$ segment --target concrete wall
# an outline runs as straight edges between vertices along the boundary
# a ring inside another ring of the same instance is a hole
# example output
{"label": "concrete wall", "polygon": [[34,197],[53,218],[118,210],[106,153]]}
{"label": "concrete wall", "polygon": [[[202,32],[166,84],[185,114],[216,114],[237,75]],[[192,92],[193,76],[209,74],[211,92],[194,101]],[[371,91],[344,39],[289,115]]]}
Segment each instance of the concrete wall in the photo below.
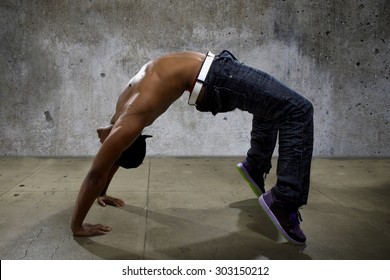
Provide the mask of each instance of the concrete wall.
{"label": "concrete wall", "polygon": [[[286,1],[280,0],[203,1],[155,0],[70,0],[66,1],[54,0],[0,0],[0,137],[0,155],[35,156],[73,156],[94,155],[100,146],[94,129],[109,122],[119,93],[131,77],[148,60],[159,55],[180,50],[212,51],[231,50],[242,62],[261,69],[277,77],[311,100],[315,107],[315,156],[390,156],[390,98],[390,62],[390,0],[333,1],[307,0]],[[245,155],[248,148],[252,116],[240,111],[215,116],[200,113],[187,105],[187,98],[183,97],[145,132],[155,135],[148,145],[148,155]]]}

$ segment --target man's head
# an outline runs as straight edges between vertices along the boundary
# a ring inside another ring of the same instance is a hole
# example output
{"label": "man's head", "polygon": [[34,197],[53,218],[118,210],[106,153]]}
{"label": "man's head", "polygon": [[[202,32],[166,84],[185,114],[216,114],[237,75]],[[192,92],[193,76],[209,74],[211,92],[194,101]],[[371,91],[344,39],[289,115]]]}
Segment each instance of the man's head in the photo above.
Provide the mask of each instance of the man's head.
{"label": "man's head", "polygon": [[117,161],[116,164],[126,169],[135,168],[142,164],[146,154],[146,143],[145,139],[151,137],[153,137],[149,135],[140,135],[133,143],[133,144],[124,151],[123,152],[120,157]]}

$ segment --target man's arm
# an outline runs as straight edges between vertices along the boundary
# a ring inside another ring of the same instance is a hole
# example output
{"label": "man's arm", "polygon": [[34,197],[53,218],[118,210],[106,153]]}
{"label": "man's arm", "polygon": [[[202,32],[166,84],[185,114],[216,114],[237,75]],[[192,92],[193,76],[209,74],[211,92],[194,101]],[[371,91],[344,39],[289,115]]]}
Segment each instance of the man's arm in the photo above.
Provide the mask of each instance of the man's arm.
{"label": "man's arm", "polygon": [[105,186],[103,190],[100,194],[100,196],[102,196],[106,195],[108,188],[112,179],[119,168],[119,165],[115,164],[114,164],[111,169],[108,175],[107,181]]}
{"label": "man's arm", "polygon": [[104,207],[107,205],[115,206],[119,207],[124,205],[125,204],[123,200],[121,199],[112,197],[107,195],[107,191],[113,177],[119,168],[119,165],[115,164],[114,164],[111,169],[108,176],[105,187],[98,197],[97,200],[98,204]]}
{"label": "man's arm", "polygon": [[[123,206],[125,202],[121,199],[112,197],[107,195],[106,193],[109,186],[113,177],[119,168],[119,165],[115,164],[114,164],[111,169],[108,176],[104,190],[101,192],[97,199],[98,204],[104,207],[107,205],[118,206]],[[105,140],[109,135],[115,123],[114,122],[114,116],[111,120],[111,121],[110,125],[103,127],[98,128],[97,131],[98,137],[100,138],[100,142],[103,144]]]}
{"label": "man's arm", "polygon": [[103,143],[93,162],[91,167],[81,186],[76,202],[72,218],[71,225],[72,232],[76,236],[87,236],[104,234],[112,229],[111,228],[100,224],[91,225],[89,224],[82,224],[87,214],[95,199],[101,194],[105,187],[108,180],[110,171],[121,154],[137,137],[142,131],[146,123],[147,123],[143,117],[138,115],[131,115],[117,121],[110,133]]}

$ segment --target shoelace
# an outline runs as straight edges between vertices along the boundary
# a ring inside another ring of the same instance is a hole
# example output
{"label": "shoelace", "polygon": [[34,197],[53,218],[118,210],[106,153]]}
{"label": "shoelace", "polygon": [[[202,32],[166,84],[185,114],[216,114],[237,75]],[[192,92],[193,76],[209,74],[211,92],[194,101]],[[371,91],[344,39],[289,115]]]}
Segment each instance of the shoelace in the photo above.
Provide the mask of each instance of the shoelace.
{"label": "shoelace", "polygon": [[290,217],[290,224],[295,227],[296,226],[300,224],[303,220],[299,211],[300,210],[296,210],[296,211],[291,212]]}
{"label": "shoelace", "polygon": [[298,209],[297,212],[296,212],[299,220],[301,221],[299,222],[303,222],[303,220],[299,211]]}

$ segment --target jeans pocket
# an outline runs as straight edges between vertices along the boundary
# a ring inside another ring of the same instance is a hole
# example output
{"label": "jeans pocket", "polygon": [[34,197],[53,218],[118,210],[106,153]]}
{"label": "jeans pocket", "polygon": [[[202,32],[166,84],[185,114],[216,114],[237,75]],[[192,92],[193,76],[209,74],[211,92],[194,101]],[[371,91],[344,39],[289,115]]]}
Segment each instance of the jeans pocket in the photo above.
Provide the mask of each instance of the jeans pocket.
{"label": "jeans pocket", "polygon": [[246,96],[243,94],[225,87],[216,87],[215,90],[216,100],[216,104],[218,108],[218,113],[223,113],[232,111],[238,108],[239,109],[245,111],[246,111]]}

